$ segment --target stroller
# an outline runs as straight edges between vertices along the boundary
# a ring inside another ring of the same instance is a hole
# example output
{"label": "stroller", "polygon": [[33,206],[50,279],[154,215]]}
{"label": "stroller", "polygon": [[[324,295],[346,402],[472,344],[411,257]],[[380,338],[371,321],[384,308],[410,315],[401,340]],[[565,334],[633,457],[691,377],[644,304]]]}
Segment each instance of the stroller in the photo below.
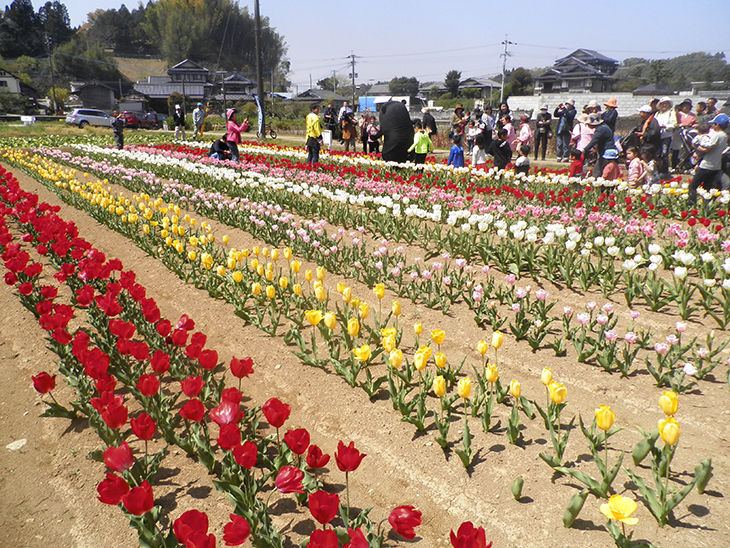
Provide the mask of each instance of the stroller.
{"label": "stroller", "polygon": [[692,144],[693,139],[697,136],[697,130],[693,128],[681,128],[679,134],[680,144],[680,148],[678,152],[678,161],[676,165],[673,169],[674,173],[690,173],[694,170],[695,166],[692,162],[692,156],[694,152],[694,147]]}

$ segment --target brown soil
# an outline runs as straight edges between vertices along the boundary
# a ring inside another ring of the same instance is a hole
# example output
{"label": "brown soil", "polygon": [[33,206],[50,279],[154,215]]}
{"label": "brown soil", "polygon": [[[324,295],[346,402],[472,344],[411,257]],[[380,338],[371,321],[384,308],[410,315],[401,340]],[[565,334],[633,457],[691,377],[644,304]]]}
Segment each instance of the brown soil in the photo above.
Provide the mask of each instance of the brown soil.
{"label": "brown soil", "polygon": [[[449,546],[448,533],[466,519],[484,527],[495,546],[598,547],[612,546],[598,500],[590,497],[572,530],[562,526],[563,510],[580,484],[569,478],[557,477],[538,456],[539,451],[552,452],[549,436],[540,420],[523,420],[523,445],[510,446],[503,431],[510,409],[496,404],[492,432],[482,433],[476,420],[470,421],[476,460],[468,474],[453,451],[446,457],[433,439],[438,433],[433,429],[419,436],[411,425],[401,423],[386,396],[373,402],[330,372],[301,365],[280,338],[270,338],[234,315],[233,307],[187,285],[124,238],[70,207],[29,177],[16,173],[24,189],[40,194],[41,200],[62,206],[61,216],[78,224],[81,235],[110,256],[119,257],[157,301],[164,317],[174,319],[187,312],[196,322],[196,328],[208,335],[208,347],[217,349],[225,363],[233,355],[254,357],[257,372],[244,383],[245,405],[259,405],[274,395],[294,407],[286,428],[309,428],[313,442],[332,454],[339,440],[350,441],[368,455],[350,479],[352,505],[361,508],[375,506],[371,514],[375,521],[386,519],[392,507],[411,503],[423,512],[424,524],[416,530],[423,546]],[[96,547],[111,541],[114,546],[136,546],[136,537],[119,510],[96,501],[96,486],[103,478],[104,466],[85,457],[102,443],[82,421],[38,418],[43,408],[29,378],[41,370],[54,371],[54,355],[45,349],[44,333],[5,284],[0,294],[3,313],[0,335],[0,363],[4,380],[0,391],[0,546]],[[724,427],[728,397],[724,366],[716,370],[717,381],[701,381],[697,392],[680,397],[681,441],[672,467],[674,486],[684,483],[701,459],[712,457],[715,475],[703,497],[694,492],[675,510],[675,521],[661,530],[640,502],[634,536],[665,548],[676,546],[730,546],[730,529],[726,524],[730,509],[726,494],[730,470],[728,434]],[[568,387],[567,419],[580,412],[589,423],[598,404],[611,405],[623,430],[611,439],[611,462],[641,439],[637,426],[650,430],[663,415],[656,403],[661,392],[644,373],[624,380],[592,366],[577,364],[571,348],[567,358],[555,358],[549,349],[532,354],[528,346],[507,336],[499,355],[502,380],[520,379],[524,395],[542,404],[545,398],[539,375],[544,366],[551,367],[557,379]],[[192,507],[208,512],[219,543],[231,506],[214,489],[203,467],[174,451],[165,460],[155,495],[173,519]],[[442,350],[458,363],[466,353],[469,363],[479,363],[475,342],[492,334],[476,327],[469,313],[457,306],[447,315],[403,301],[403,326],[423,321],[425,332],[441,326],[447,334]],[[291,497],[272,498],[278,526],[298,544],[315,526],[307,509],[297,508]],[[565,457],[592,474],[596,473],[580,430],[573,431]],[[642,310],[641,325],[662,336],[671,332],[676,318],[669,314],[651,314]],[[606,302],[601,296],[562,292],[558,305],[580,306],[587,301]],[[231,235],[230,245],[240,248],[255,244],[250,235],[226,227],[217,233]],[[344,476],[332,463],[323,480],[329,489],[344,490]],[[518,475],[525,480],[522,499],[514,501],[509,486]],[[353,295],[376,301],[367,287],[352,283]],[[448,436],[460,448],[461,415]],[[20,451],[10,452],[4,446],[23,437],[29,441]],[[63,403],[71,397],[70,389],[60,382],[57,397]],[[689,329],[703,338],[709,327],[694,321]],[[623,461],[649,480],[649,468],[634,468],[628,453]],[[629,480],[622,471],[614,485],[620,493]],[[329,275],[325,284],[332,288],[340,279]],[[625,304],[615,296],[616,309],[625,312]],[[401,347],[413,346],[407,334]],[[406,544],[391,534],[391,544]],[[138,441],[132,449],[142,451]]]}

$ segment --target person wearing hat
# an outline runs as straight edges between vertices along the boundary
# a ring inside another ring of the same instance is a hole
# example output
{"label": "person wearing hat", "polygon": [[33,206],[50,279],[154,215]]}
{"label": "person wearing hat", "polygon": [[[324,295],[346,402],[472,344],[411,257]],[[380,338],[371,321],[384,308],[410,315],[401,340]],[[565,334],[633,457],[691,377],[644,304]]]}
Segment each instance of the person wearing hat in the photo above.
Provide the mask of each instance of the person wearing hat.
{"label": "person wearing hat", "polygon": [[651,146],[655,154],[659,153],[661,145],[660,127],[655,118],[652,107],[649,105],[645,105],[638,109],[638,112],[642,120],[641,130],[634,133],[640,140],[643,146]]}
{"label": "person wearing hat", "polygon": [[582,150],[584,157],[588,151],[595,147],[598,156],[594,167],[593,174],[595,178],[601,177],[603,173],[603,169],[605,162],[604,155],[608,149],[615,149],[615,145],[613,132],[604,122],[598,113],[589,114],[586,124],[594,129],[594,134],[591,140],[586,147]]}
{"label": "person wearing hat", "polygon": [[185,116],[183,112],[180,104],[175,105],[175,112],[173,115],[173,121],[175,129],[175,133],[174,136],[175,140],[180,140],[180,135],[182,135],[182,140],[185,141],[186,140],[185,131]]}
{"label": "person wearing hat", "polygon": [[603,155],[603,159],[605,163],[602,173],[602,178],[608,181],[612,181],[620,177],[620,169],[618,163],[618,151],[615,149],[606,149]]}
{"label": "person wearing hat", "polygon": [[526,146],[530,147],[532,143],[532,133],[530,125],[530,117],[524,113],[520,118],[520,122],[521,122],[518,134],[512,144],[513,151],[519,153],[522,146]]}
{"label": "person wearing hat", "polygon": [[542,159],[544,162],[549,140],[551,136],[551,123],[552,117],[548,110],[548,105],[545,104],[540,107],[540,111],[536,117],[535,149],[534,154],[534,160],[538,160],[538,151],[542,143]]}
{"label": "person wearing hat", "polygon": [[695,205],[697,201],[697,188],[703,186],[707,191],[713,188],[719,189],[722,164],[722,153],[728,145],[728,136],[725,131],[730,125],[730,116],[721,113],[717,115],[710,121],[711,127],[708,140],[706,146],[699,146],[697,151],[703,154],[702,159],[696,170],[693,178],[689,185],[688,205]]}
{"label": "person wearing hat", "polygon": [[657,106],[658,109],[655,115],[655,118],[660,128],[660,155],[665,167],[668,165],[670,147],[674,131],[677,126],[677,119],[670,97],[662,97]]}
{"label": "person wearing hat", "polygon": [[553,114],[558,120],[556,148],[557,158],[557,162],[570,161],[570,146],[571,134],[573,129],[573,125],[576,113],[574,99],[570,99],[564,104],[559,104]]}
{"label": "person wearing hat", "polygon": [[615,133],[616,122],[618,117],[617,108],[617,102],[615,98],[611,98],[603,104],[606,109],[601,115],[602,119],[603,119],[605,124]]}
{"label": "person wearing hat", "polygon": [[310,106],[310,112],[306,118],[306,145],[308,152],[307,163],[319,163],[319,155],[321,144],[321,135],[325,127],[319,117],[319,113],[320,105],[313,102]]}
{"label": "person wearing hat", "polygon": [[692,101],[687,98],[676,107],[677,127],[672,137],[670,148],[670,168],[674,171],[679,164],[680,157],[687,158],[686,147],[683,151],[683,141],[692,139],[688,135],[687,131],[698,126],[697,118],[692,111]]}
{"label": "person wearing hat", "polygon": [[194,141],[198,138],[203,136],[203,129],[205,117],[205,112],[203,108],[203,104],[198,101],[196,108],[193,112],[193,121],[195,129],[194,134]]}
{"label": "person wearing hat", "polygon": [[463,117],[464,108],[461,104],[457,104],[454,110],[451,120],[451,131],[452,135],[460,135],[463,133],[467,120]]}

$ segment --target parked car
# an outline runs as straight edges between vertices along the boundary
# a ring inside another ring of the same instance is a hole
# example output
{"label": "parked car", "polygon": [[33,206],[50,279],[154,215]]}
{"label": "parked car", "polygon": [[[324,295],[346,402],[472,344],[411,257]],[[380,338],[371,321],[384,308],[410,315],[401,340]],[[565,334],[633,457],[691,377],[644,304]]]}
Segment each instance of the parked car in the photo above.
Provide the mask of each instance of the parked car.
{"label": "parked car", "polygon": [[132,128],[137,128],[143,127],[140,118],[137,114],[131,111],[123,111],[120,116],[125,122],[125,127]]}
{"label": "parked car", "polygon": [[155,112],[149,112],[141,119],[142,127],[149,129],[162,129],[165,120],[169,116],[165,114],[159,114]]}
{"label": "parked car", "polygon": [[114,118],[105,112],[100,110],[92,109],[74,109],[73,112],[66,117],[66,123],[70,125],[76,125],[80,128],[88,126],[111,127]]}

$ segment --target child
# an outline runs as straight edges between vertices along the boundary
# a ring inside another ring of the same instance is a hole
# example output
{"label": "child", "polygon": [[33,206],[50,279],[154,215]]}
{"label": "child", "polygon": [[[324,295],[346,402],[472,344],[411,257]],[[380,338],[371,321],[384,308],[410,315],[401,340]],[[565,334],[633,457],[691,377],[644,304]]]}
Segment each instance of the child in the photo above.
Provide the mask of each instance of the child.
{"label": "child", "polygon": [[618,151],[615,149],[606,149],[603,155],[603,159],[606,160],[602,173],[602,178],[607,181],[612,181],[620,177],[620,169],[618,163]]}
{"label": "child", "polygon": [[641,151],[642,160],[643,160],[646,173],[645,181],[649,184],[657,184],[661,183],[661,179],[658,164],[655,158],[655,150],[653,146],[645,146]]}
{"label": "child", "polygon": [[692,162],[694,165],[698,165],[704,153],[697,150],[700,147],[705,147],[710,144],[710,134],[709,136],[710,127],[710,123],[701,123],[697,129],[697,135],[692,139],[692,144],[695,149],[695,151],[692,156]]}
{"label": "child", "polygon": [[475,122],[473,120],[469,122],[467,132],[466,140],[469,154],[472,154],[476,136],[480,133],[480,129],[475,126]]}
{"label": "child", "polygon": [[532,139],[532,133],[529,121],[529,116],[525,115],[521,115],[521,123],[519,131],[519,134],[516,138],[513,144],[514,150],[519,153],[521,145],[526,145],[530,146]]}
{"label": "child", "polygon": [[508,114],[502,117],[502,127],[507,133],[506,139],[509,144],[512,151],[516,150],[515,149],[513,144],[516,138],[515,130],[511,122],[511,118]]}
{"label": "child", "polygon": [[[409,153],[415,150],[414,161],[415,164],[425,164],[425,160],[428,153],[433,151],[433,145],[429,135],[424,129],[420,120],[417,120],[414,125],[416,131],[414,135],[414,142],[408,150]],[[462,166],[463,164],[463,158],[462,160]]]}
{"label": "child", "polygon": [[461,145],[461,136],[457,134],[452,137],[452,141],[453,145],[451,149],[448,161],[448,165],[452,165],[457,168],[464,167],[464,151]]}
{"label": "child", "polygon": [[486,152],[487,148],[486,143],[486,139],[483,133],[480,132],[475,138],[475,145],[472,152],[472,165],[477,169],[486,170]]}
{"label": "child", "polygon": [[504,170],[511,160],[512,152],[510,145],[511,144],[507,141],[508,131],[502,127],[497,134],[497,140],[493,141],[492,142],[487,152],[493,156],[494,160],[494,165],[497,169]]}
{"label": "child", "polygon": [[584,165],[584,157],[579,149],[573,149],[570,153],[571,162],[570,167],[569,173],[569,177],[582,177],[583,173]]}
{"label": "child", "polygon": [[530,165],[529,154],[532,148],[528,145],[521,145],[519,148],[519,157],[515,163],[515,172],[520,173],[529,174]]}
{"label": "child", "polygon": [[637,186],[642,185],[646,177],[646,172],[645,167],[639,155],[639,151],[637,147],[630,147],[627,151],[628,173],[628,184],[631,186]]}

